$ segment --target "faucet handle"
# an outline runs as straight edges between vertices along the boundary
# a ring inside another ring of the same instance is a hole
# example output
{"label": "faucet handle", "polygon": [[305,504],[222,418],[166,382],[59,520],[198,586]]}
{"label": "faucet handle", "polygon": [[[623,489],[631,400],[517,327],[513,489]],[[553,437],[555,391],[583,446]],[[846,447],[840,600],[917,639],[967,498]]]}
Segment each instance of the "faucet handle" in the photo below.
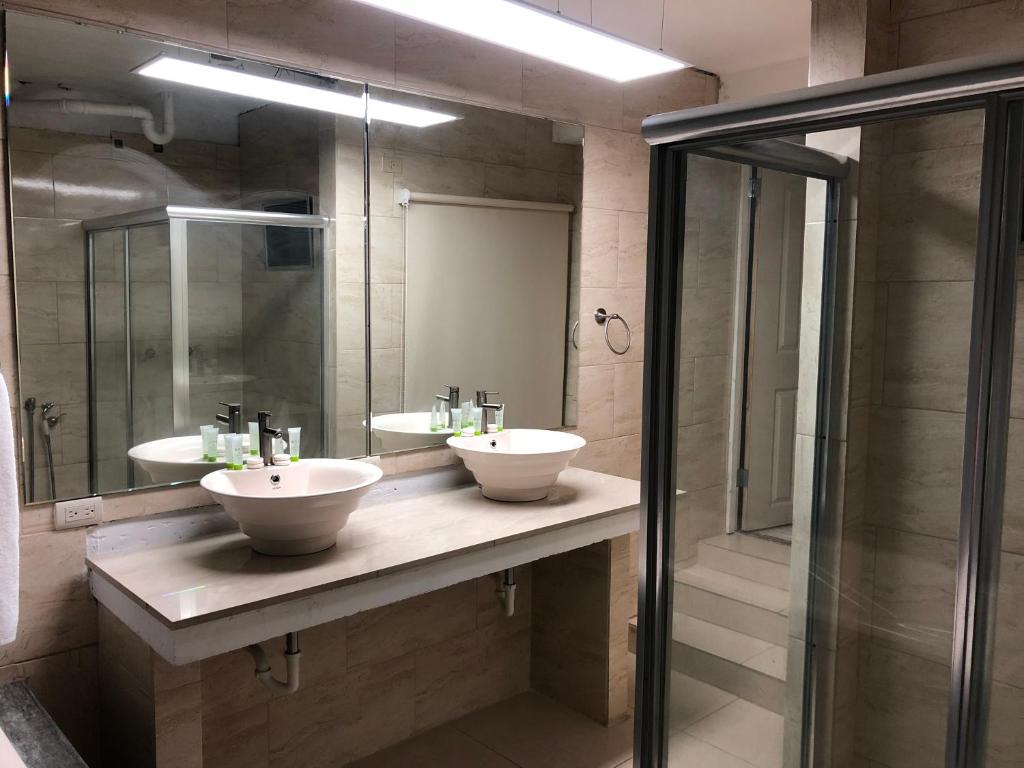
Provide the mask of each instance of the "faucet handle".
{"label": "faucet handle", "polygon": [[477,406],[481,406],[488,401],[489,397],[501,395],[499,391],[479,390],[476,392],[477,400]]}

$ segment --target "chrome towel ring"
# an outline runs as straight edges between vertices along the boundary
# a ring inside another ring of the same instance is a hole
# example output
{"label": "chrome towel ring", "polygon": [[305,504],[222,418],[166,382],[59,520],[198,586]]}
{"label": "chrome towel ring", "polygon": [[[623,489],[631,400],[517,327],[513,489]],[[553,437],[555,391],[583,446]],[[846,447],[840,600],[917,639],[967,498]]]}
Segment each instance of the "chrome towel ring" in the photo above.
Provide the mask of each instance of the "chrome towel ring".
{"label": "chrome towel ring", "polygon": [[[608,314],[604,308],[598,308],[594,313],[594,317],[597,324],[604,326],[604,334],[606,343],[609,349],[616,355],[624,355],[629,351],[631,344],[631,332],[628,324],[622,316],[616,313]],[[622,323],[626,333],[626,342],[625,347],[621,350],[616,349],[613,345],[609,337],[609,329],[612,320],[617,320]]]}

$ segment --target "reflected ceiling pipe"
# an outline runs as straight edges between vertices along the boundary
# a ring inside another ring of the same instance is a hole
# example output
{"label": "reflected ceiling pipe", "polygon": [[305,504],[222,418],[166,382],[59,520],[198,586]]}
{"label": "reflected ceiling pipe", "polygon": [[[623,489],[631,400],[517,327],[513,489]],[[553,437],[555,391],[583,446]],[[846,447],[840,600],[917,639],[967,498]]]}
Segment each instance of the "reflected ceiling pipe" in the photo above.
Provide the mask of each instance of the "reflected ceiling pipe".
{"label": "reflected ceiling pipe", "polygon": [[149,108],[140,105],[109,103],[85,100],[54,99],[29,100],[17,102],[19,106],[36,110],[69,114],[96,116],[123,117],[141,120],[141,130],[148,141],[155,145],[166,145],[173,139],[175,132],[174,105],[173,94],[165,91],[162,95],[163,113],[163,121],[161,129],[157,130],[155,116]]}

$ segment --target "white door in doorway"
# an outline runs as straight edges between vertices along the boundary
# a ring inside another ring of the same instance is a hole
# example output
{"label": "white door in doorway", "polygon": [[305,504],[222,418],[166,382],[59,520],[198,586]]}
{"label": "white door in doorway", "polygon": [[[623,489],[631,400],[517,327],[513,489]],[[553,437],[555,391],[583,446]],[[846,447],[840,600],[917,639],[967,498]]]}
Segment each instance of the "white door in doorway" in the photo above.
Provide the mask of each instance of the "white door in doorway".
{"label": "white door in doorway", "polygon": [[799,176],[761,169],[754,231],[753,285],[750,327],[746,451],[747,484],[743,497],[741,528],[750,531],[791,524],[796,417],[806,178]]}

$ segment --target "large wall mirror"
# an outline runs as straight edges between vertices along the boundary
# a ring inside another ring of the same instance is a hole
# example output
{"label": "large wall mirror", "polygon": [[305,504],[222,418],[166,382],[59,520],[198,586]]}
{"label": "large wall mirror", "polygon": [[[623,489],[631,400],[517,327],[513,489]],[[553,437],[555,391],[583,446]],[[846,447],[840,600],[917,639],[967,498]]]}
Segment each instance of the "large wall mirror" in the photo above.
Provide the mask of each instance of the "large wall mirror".
{"label": "large wall mirror", "polygon": [[[270,411],[276,426],[301,428],[301,455],[352,457],[442,444],[452,430],[451,403],[476,402],[478,391],[492,391],[512,426],[552,428],[575,423],[576,361],[571,329],[578,314],[578,238],[583,130],[578,126],[374,88],[35,15],[6,13],[10,90],[7,120],[26,502],[40,502],[187,481],[223,466],[223,436],[234,430],[246,437],[258,411]],[[204,461],[201,429],[214,424],[221,434],[217,457]]]}

